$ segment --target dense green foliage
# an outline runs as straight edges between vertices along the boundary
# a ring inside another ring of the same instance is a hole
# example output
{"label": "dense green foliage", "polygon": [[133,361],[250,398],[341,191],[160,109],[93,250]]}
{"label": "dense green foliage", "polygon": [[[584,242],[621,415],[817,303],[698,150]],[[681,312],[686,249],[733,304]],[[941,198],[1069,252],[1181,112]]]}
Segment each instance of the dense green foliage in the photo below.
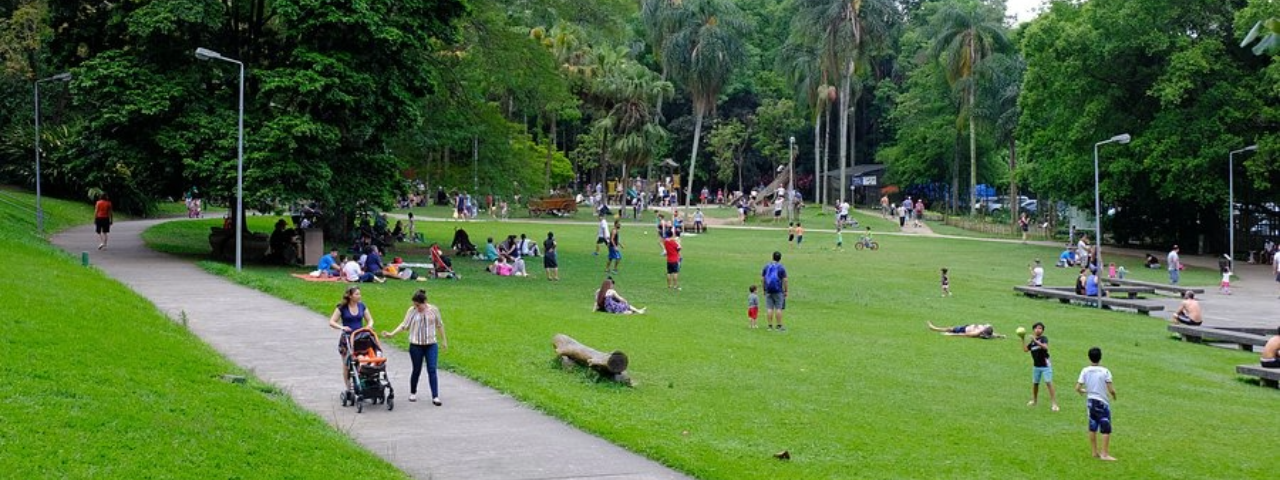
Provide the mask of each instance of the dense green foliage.
{"label": "dense green foliage", "polygon": [[[0,468],[11,478],[334,478],[334,472],[356,469],[381,478],[405,478],[404,474],[319,418],[294,404],[284,393],[236,367],[150,303],[94,268],[82,268],[77,259],[35,237],[32,194],[0,190],[0,247],[19,261],[27,275],[5,275],[0,281],[7,307],[21,313],[9,317],[0,344],[13,358],[0,365],[0,451]],[[47,228],[54,232],[92,219],[91,205],[46,199]],[[222,374],[249,376],[249,382],[237,385],[219,379]]]}
{"label": "dense green foliage", "polygon": [[[852,167],[879,160],[889,167],[881,182],[957,212],[971,209],[974,184],[994,185],[1002,194],[1029,194],[1048,206],[1058,199],[1088,215],[1092,209],[1092,145],[1121,132],[1133,134],[1133,144],[1104,146],[1101,193],[1116,242],[1199,243],[1205,231],[1225,232],[1226,153],[1257,143],[1259,150],[1240,155],[1236,172],[1242,246],[1256,247],[1255,225],[1280,225],[1276,202],[1280,67],[1266,34],[1280,10],[1271,0],[1053,1],[1038,18],[1014,25],[1002,0],[601,0],[428,0],[363,3],[180,0],[93,4],[60,0],[8,0],[0,6],[0,105],[17,113],[31,110],[30,81],[68,70],[76,76],[70,84],[45,84],[45,185],[50,194],[79,198],[109,190],[125,210],[143,210],[196,184],[215,201],[230,199],[235,178],[236,67],[194,60],[192,48],[205,46],[247,63],[246,178],[250,206],[277,211],[301,201],[318,201],[342,230],[347,215],[366,206],[386,206],[417,187],[524,199],[626,176],[674,176],[682,187],[739,190],[770,182],[796,137],[796,185],[827,205],[848,195]],[[0,179],[32,185],[30,116],[12,114],[0,128]],[[854,202],[875,202],[875,190],[854,190]],[[1221,249],[1225,235],[1205,235],[1206,249]],[[1041,207],[1043,221],[1069,222]]]}
{"label": "dense green foliage", "polygon": [[[1052,247],[881,234],[879,252],[853,251],[853,232],[845,234],[846,251],[833,253],[834,238],[810,209],[804,218],[810,230],[801,249],[788,248],[783,229],[728,229],[713,226],[708,234],[683,237],[682,292],[667,291],[652,223],[623,221],[624,256],[617,279],[619,292],[636,305],[648,307],[646,315],[626,316],[590,312],[593,291],[600,285],[603,257],[593,257],[595,227],[588,221],[571,224],[506,222],[419,222],[429,238],[449,238],[454,227],[465,227],[474,239],[524,232],[541,239],[549,229],[557,234],[562,282],[545,281],[535,258],[529,278],[497,277],[481,272],[482,262],[456,258],[462,281],[396,282],[364,286],[363,295],[379,325],[394,321],[416,289],[425,285],[448,325],[450,349],[440,357],[444,368],[480,381],[572,424],[702,479],[833,478],[1075,478],[1088,471],[1119,477],[1262,478],[1274,465],[1255,449],[1274,424],[1259,420],[1274,408],[1277,392],[1237,380],[1233,365],[1256,362],[1257,354],[1190,344],[1171,339],[1163,320],[1029,299],[1009,290],[1026,279],[1026,262],[1057,255]],[[1015,339],[987,341],[946,337],[927,331],[925,323],[991,322],[1005,334],[1040,319],[1048,324],[1061,412],[1050,412],[1045,396],[1039,408],[1028,408],[1031,362]],[[1103,363],[1113,370],[1119,398],[1114,404],[1116,431],[1112,451],[1122,461],[1105,465],[1088,455],[1084,401],[1070,389],[1095,344],[1105,351]],[[637,387],[629,389],[595,381],[590,374],[564,371],[554,362],[549,339],[562,332],[596,348],[627,352]],[[773,249],[781,250],[791,283],[785,333],[747,329],[746,286],[759,283],[761,269]],[[232,278],[327,314],[344,286],[299,281],[276,268],[250,268]],[[1159,281],[1165,272],[1136,267],[1141,259],[1116,257],[1136,278]],[[1216,272],[1191,268],[1183,277],[1188,285],[1213,285]],[[938,267],[950,267],[953,297],[939,298]],[[1070,285],[1073,271],[1048,268],[1048,283]],[[1185,413],[1189,405],[1213,405],[1213,422]],[[888,230],[888,221],[858,213],[859,220],[879,232]],[[222,263],[202,263],[206,269],[231,276],[232,268]],[[789,449],[791,462],[778,462],[770,454]],[[202,229],[191,222],[174,222],[171,228]],[[1190,438],[1197,441],[1195,456],[1186,454]]]}

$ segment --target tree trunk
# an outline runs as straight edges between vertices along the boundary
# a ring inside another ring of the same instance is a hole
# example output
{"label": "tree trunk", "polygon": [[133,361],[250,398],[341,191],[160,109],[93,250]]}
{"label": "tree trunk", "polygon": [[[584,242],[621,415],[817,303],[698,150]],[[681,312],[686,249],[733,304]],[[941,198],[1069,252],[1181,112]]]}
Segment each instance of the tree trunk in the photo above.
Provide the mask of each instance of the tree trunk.
{"label": "tree trunk", "polygon": [[[823,140],[822,156],[823,160],[822,170],[825,172],[830,170],[830,132],[832,125],[831,110],[829,106],[824,106],[824,118],[825,132],[822,136]],[[824,198],[824,203],[830,202],[829,189],[829,179],[824,184],[824,188],[823,192]]]}
{"label": "tree trunk", "polygon": [[693,147],[691,157],[691,163],[689,173],[689,177],[686,181],[686,192],[685,205],[688,209],[691,204],[690,202],[693,197],[693,185],[694,175],[696,171],[696,162],[704,113],[695,107],[695,133],[693,141]]}
{"label": "tree trunk", "polygon": [[819,205],[824,205],[824,198],[822,195],[822,184],[825,176],[820,167],[821,156],[820,145],[820,128],[822,116],[821,111],[821,99],[814,104],[815,111],[814,128],[814,142],[815,180],[814,184],[815,190],[813,200]]}
{"label": "tree trunk", "polygon": [[848,113],[851,88],[851,75],[846,73],[841,80],[841,90],[838,110],[840,129],[839,152],[838,162],[839,160],[840,179],[837,188],[839,191],[839,198],[842,204],[846,200],[847,181],[847,172],[846,168],[848,155],[848,141],[849,119]]}
{"label": "tree trunk", "polygon": [[556,355],[563,359],[571,360],[575,363],[592,369],[604,377],[630,385],[630,379],[626,372],[629,363],[627,355],[620,351],[614,351],[610,353],[601,352],[580,343],[564,334],[556,334],[553,338],[553,344]]}
{"label": "tree trunk", "polygon": [[973,69],[974,62],[976,61],[976,43],[971,37],[969,41],[969,55],[970,75],[968,89],[969,128],[970,146],[970,199],[971,215],[976,212],[977,207],[976,182],[976,128],[974,122],[974,115],[973,111],[976,97],[976,88]]}
{"label": "tree trunk", "polygon": [[1011,136],[1009,143],[1009,155],[1010,185],[1009,194],[1011,206],[1011,219],[1016,221],[1019,217],[1020,206],[1018,184],[1016,177],[1016,140]]}
{"label": "tree trunk", "polygon": [[953,212],[960,212],[959,208],[959,194],[958,190],[959,184],[959,163],[961,159],[962,145],[962,132],[957,128],[955,139],[955,143],[953,147],[953,159],[951,167],[951,193],[950,210]]}
{"label": "tree trunk", "polygon": [[551,166],[553,159],[553,155],[556,150],[556,136],[557,120],[556,115],[553,114],[551,118],[550,127],[550,140],[547,153],[545,168],[545,177],[544,191],[548,193],[551,189]]}

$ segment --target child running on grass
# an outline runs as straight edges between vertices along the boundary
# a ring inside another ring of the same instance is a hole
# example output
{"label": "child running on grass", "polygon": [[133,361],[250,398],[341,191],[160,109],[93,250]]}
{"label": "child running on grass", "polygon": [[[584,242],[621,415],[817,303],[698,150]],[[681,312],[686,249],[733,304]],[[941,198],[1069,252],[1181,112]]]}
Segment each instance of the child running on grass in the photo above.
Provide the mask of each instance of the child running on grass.
{"label": "child running on grass", "polygon": [[754,329],[758,328],[757,320],[758,316],[759,297],[756,292],[758,290],[756,285],[749,286],[748,305],[749,328]]}
{"label": "child running on grass", "polygon": [[947,268],[941,268],[941,288],[943,297],[949,297],[951,294],[949,287],[949,276]]}
{"label": "child running on grass", "polygon": [[843,242],[842,227],[837,227],[836,232],[836,244],[835,251],[843,251]]}
{"label": "child running on grass", "polygon": [[794,222],[789,222],[788,227],[788,244],[794,245],[796,230]]}
{"label": "child running on grass", "polygon": [[801,223],[797,222],[795,226],[795,247],[799,248],[803,240],[804,230]]}
{"label": "child running on grass", "polygon": [[[1108,399],[1116,400],[1116,393],[1113,386],[1111,372],[1100,364],[1102,353],[1099,347],[1093,347],[1087,352],[1091,365],[1083,369],[1079,377],[1076,387],[1077,393],[1087,396],[1087,407],[1089,422],[1089,434],[1092,456],[1107,461],[1117,460],[1109,454],[1110,435],[1112,431],[1111,416]],[[1097,442],[1097,434],[1102,433],[1102,445],[1100,451]]]}

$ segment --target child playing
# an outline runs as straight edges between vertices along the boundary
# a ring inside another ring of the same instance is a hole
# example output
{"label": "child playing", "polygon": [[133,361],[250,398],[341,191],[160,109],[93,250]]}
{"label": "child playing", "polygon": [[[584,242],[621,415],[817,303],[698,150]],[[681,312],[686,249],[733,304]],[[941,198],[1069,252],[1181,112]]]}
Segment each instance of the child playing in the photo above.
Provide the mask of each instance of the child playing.
{"label": "child playing", "polygon": [[789,222],[788,227],[788,240],[789,244],[793,244],[795,237],[796,230],[795,227],[794,222]]}
{"label": "child playing", "polygon": [[867,225],[865,232],[860,240],[864,247],[870,248],[871,244],[873,240],[872,238],[871,227]]}
{"label": "child playing", "polygon": [[749,328],[754,329],[758,328],[757,322],[758,314],[759,297],[756,293],[757,289],[757,285],[752,285],[749,287],[748,304],[748,309],[747,313],[749,318]]}
{"label": "child playing", "polygon": [[1223,254],[1223,260],[1219,260],[1220,272],[1222,276],[1220,287],[1220,293],[1228,295],[1231,295],[1230,286],[1230,278],[1232,274],[1232,267],[1229,255]]}
{"label": "child playing", "polygon": [[1125,279],[1127,273],[1127,269],[1122,265],[1117,268],[1117,274],[1119,279]]}
{"label": "child playing", "polygon": [[[1089,426],[1091,450],[1093,456],[1105,461],[1112,461],[1117,460],[1109,454],[1109,441],[1112,430],[1111,417],[1108,398],[1112,400],[1116,400],[1116,393],[1113,386],[1111,372],[1106,368],[1100,365],[1102,354],[1100,348],[1094,347],[1087,352],[1091,365],[1083,369],[1079,377],[1076,387],[1077,393],[1087,396],[1087,406],[1089,418]],[[1102,435],[1102,448],[1098,450],[1097,435],[1100,431]]]}
{"label": "child playing", "polygon": [[843,240],[842,229],[841,227],[837,227],[836,232],[836,251],[842,251]]}
{"label": "child playing", "polygon": [[943,297],[948,297],[952,294],[949,289],[949,277],[947,268],[941,268],[941,288]]}
{"label": "child playing", "polygon": [[799,248],[803,240],[804,230],[800,222],[795,223],[795,247]]}
{"label": "child playing", "polygon": [[1027,406],[1035,406],[1038,402],[1038,394],[1041,381],[1045,383],[1051,398],[1051,411],[1059,411],[1059,407],[1056,401],[1056,394],[1052,380],[1052,370],[1048,345],[1048,339],[1043,334],[1045,326],[1042,322],[1035,322],[1032,330],[1033,334],[1030,342],[1023,346],[1025,352],[1030,353],[1033,361],[1033,375],[1032,398]]}
{"label": "child playing", "polygon": [[1117,278],[1118,273],[1117,272],[1117,267],[1114,262],[1109,264],[1108,271],[1108,278],[1113,279]]}

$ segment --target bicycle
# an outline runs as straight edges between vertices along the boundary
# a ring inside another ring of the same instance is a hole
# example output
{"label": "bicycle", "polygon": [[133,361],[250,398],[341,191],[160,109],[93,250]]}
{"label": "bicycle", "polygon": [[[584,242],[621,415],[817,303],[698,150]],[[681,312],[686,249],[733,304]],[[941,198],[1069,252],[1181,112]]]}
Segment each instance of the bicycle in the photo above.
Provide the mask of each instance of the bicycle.
{"label": "bicycle", "polygon": [[868,248],[873,251],[879,250],[879,243],[864,237],[857,242],[856,242],[854,246],[856,250],[862,250]]}

